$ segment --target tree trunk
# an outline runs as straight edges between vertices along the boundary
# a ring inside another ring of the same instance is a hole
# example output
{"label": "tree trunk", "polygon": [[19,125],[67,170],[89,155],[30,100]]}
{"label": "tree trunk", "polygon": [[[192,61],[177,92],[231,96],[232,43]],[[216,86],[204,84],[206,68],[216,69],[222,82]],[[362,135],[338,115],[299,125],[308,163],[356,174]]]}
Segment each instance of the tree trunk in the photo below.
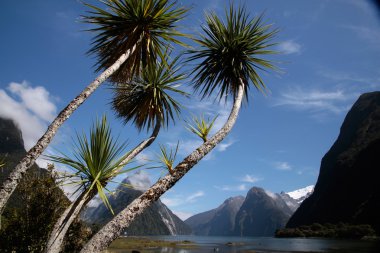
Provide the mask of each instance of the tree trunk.
{"label": "tree trunk", "polygon": [[244,85],[241,84],[236,95],[232,109],[228,119],[224,126],[210,139],[199,147],[188,156],[179,164],[177,165],[172,174],[168,174],[160,180],[138,198],[134,200],[131,204],[117,215],[99,231],[91,239],[84,247],[81,251],[81,253],[91,253],[100,252],[108,248],[112,241],[118,238],[124,229],[128,227],[134,219],[175,184],[195,165],[219,143],[223,140],[230,131],[235,123],[238,115],[244,93]]}
{"label": "tree trunk", "polygon": [[50,143],[59,128],[82,103],[98,88],[100,84],[110,77],[113,73],[119,69],[120,67],[136,49],[137,44],[136,44],[125,53],[111,66],[102,73],[89,85],[73,100],[64,108],[50,125],[45,133],[38,141],[35,146],[31,148],[23,159],[19,163],[4,182],[0,189],[0,213],[1,215],[9,198],[17,186],[19,182],[28,169],[33,165],[35,161],[42,153]]}
{"label": "tree trunk", "polygon": [[150,137],[147,139],[143,141],[131,151],[131,153],[123,160],[121,164],[125,165],[134,158],[143,150],[151,145],[157,137],[161,127],[161,122],[158,121],[156,124],[154,129]]}
{"label": "tree trunk", "polygon": [[65,236],[70,226],[75,219],[79,214],[80,212],[85,206],[93,197],[96,193],[92,191],[91,192],[85,191],[67,208],[55,224],[52,231],[50,234],[44,253],[57,253],[61,252],[62,248],[62,244]]}
{"label": "tree trunk", "polygon": [[[59,253],[62,249],[62,244],[65,236],[70,226],[75,219],[80,213],[83,208],[95,195],[94,193],[89,194],[84,192],[78,197],[76,201],[69,206],[61,216],[54,226],[53,230],[50,234],[45,252],[46,253]],[[158,121],[150,137],[142,142],[133,149],[127,157],[123,160],[121,164],[126,164],[135,157],[143,150],[153,143],[157,136],[160,130],[161,125]]]}

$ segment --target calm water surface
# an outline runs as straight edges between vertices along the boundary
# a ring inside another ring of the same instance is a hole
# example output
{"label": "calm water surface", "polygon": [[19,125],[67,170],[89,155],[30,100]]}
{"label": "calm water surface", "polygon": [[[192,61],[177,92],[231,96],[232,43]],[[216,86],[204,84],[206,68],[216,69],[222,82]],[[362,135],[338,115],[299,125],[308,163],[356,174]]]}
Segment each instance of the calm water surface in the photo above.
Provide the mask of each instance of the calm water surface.
{"label": "calm water surface", "polygon": [[[349,240],[316,239],[294,238],[281,238],[259,237],[228,237],[196,236],[152,236],[150,237],[145,237],[153,240],[163,240],[180,242],[186,240],[193,242],[198,246],[191,248],[182,247],[172,248],[166,247],[149,249],[141,252],[154,253],[181,253],[214,252],[226,253],[251,252],[261,253],[276,252],[311,252],[346,253],[380,253],[380,242],[372,242]],[[114,249],[110,248],[105,252],[110,253],[122,253],[131,252],[131,249]],[[232,246],[225,245],[230,242]]]}

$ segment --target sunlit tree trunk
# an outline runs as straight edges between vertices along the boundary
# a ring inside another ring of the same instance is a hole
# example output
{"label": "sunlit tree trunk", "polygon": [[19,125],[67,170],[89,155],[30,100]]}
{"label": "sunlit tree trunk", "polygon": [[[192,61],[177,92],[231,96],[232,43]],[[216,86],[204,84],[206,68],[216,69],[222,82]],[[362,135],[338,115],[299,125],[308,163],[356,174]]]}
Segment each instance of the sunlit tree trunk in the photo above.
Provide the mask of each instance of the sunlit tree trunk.
{"label": "sunlit tree trunk", "polygon": [[52,231],[50,235],[46,246],[45,253],[59,253],[61,250],[63,241],[66,234],[70,226],[75,219],[79,214],[85,205],[92,199],[95,194],[94,192],[90,192],[86,191],[81,194],[64,212],[58,220],[54,226]]}
{"label": "sunlit tree trunk", "polygon": [[71,115],[99,86],[102,83],[120,68],[120,67],[136,49],[137,44],[136,44],[125,53],[111,66],[104,71],[73,100],[64,108],[49,126],[45,133],[38,141],[35,146],[30,149],[25,156],[13,170],[8,177],[3,183],[0,189],[0,213],[1,215],[9,198],[17,186],[19,182],[28,169],[33,165],[35,161],[42,153],[50,143],[59,128]]}
{"label": "sunlit tree trunk", "polygon": [[[77,200],[70,205],[61,216],[59,220],[56,223],[49,237],[45,253],[57,253],[61,252],[64,238],[70,226],[75,219],[80,213],[86,205],[96,194],[95,191],[89,194],[85,192],[78,196]],[[146,139],[136,146],[129,154],[120,164],[126,164],[138,155],[142,151],[153,143],[157,136],[160,130],[161,124],[160,122],[157,122],[155,127],[150,137]]]}
{"label": "sunlit tree trunk", "polygon": [[81,253],[89,253],[100,252],[104,250],[116,239],[121,235],[122,231],[130,225],[134,219],[150,206],[153,202],[157,200],[177,182],[194,166],[213,149],[216,145],[222,141],[231,130],[236,121],[241,105],[244,93],[244,85],[241,83],[234,99],[234,103],[227,121],[223,127],[211,138],[200,146],[188,156],[183,161],[177,165],[172,174],[168,174],[162,178],[142,195],[130,204],[94,235],[81,251]]}

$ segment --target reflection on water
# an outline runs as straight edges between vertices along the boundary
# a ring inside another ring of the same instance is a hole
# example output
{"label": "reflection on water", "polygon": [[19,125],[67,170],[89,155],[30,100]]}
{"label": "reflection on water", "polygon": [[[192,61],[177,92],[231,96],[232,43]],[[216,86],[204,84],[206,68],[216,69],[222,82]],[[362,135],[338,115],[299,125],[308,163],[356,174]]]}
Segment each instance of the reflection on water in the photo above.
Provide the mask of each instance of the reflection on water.
{"label": "reflection on water", "polygon": [[[205,252],[236,253],[249,252],[253,253],[284,252],[313,252],[336,253],[380,253],[380,242],[372,242],[349,240],[316,239],[294,238],[280,238],[258,237],[223,237],[189,236],[151,236],[153,237],[146,237],[153,240],[162,240],[178,242],[177,247],[160,247],[142,250],[139,252],[154,253],[200,253]],[[110,248],[105,252],[110,253],[121,253],[132,252],[132,249],[116,249]],[[195,243],[195,246],[189,248],[188,245],[180,245],[183,240],[187,240]]]}

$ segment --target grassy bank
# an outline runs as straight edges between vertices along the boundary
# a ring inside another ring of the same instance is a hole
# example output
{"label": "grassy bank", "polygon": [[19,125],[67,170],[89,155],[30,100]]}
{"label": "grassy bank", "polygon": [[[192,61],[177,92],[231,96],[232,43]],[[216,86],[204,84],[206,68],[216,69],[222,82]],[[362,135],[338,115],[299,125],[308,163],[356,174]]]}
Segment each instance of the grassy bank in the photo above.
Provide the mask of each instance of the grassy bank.
{"label": "grassy bank", "polygon": [[134,237],[128,236],[130,237],[126,237],[120,238],[114,241],[110,246],[106,252],[111,253],[118,252],[122,250],[125,252],[125,250],[131,251],[134,250],[141,252],[158,248],[168,248],[195,249],[197,246],[193,242],[185,240],[186,241],[176,241],[154,240],[143,237]]}

